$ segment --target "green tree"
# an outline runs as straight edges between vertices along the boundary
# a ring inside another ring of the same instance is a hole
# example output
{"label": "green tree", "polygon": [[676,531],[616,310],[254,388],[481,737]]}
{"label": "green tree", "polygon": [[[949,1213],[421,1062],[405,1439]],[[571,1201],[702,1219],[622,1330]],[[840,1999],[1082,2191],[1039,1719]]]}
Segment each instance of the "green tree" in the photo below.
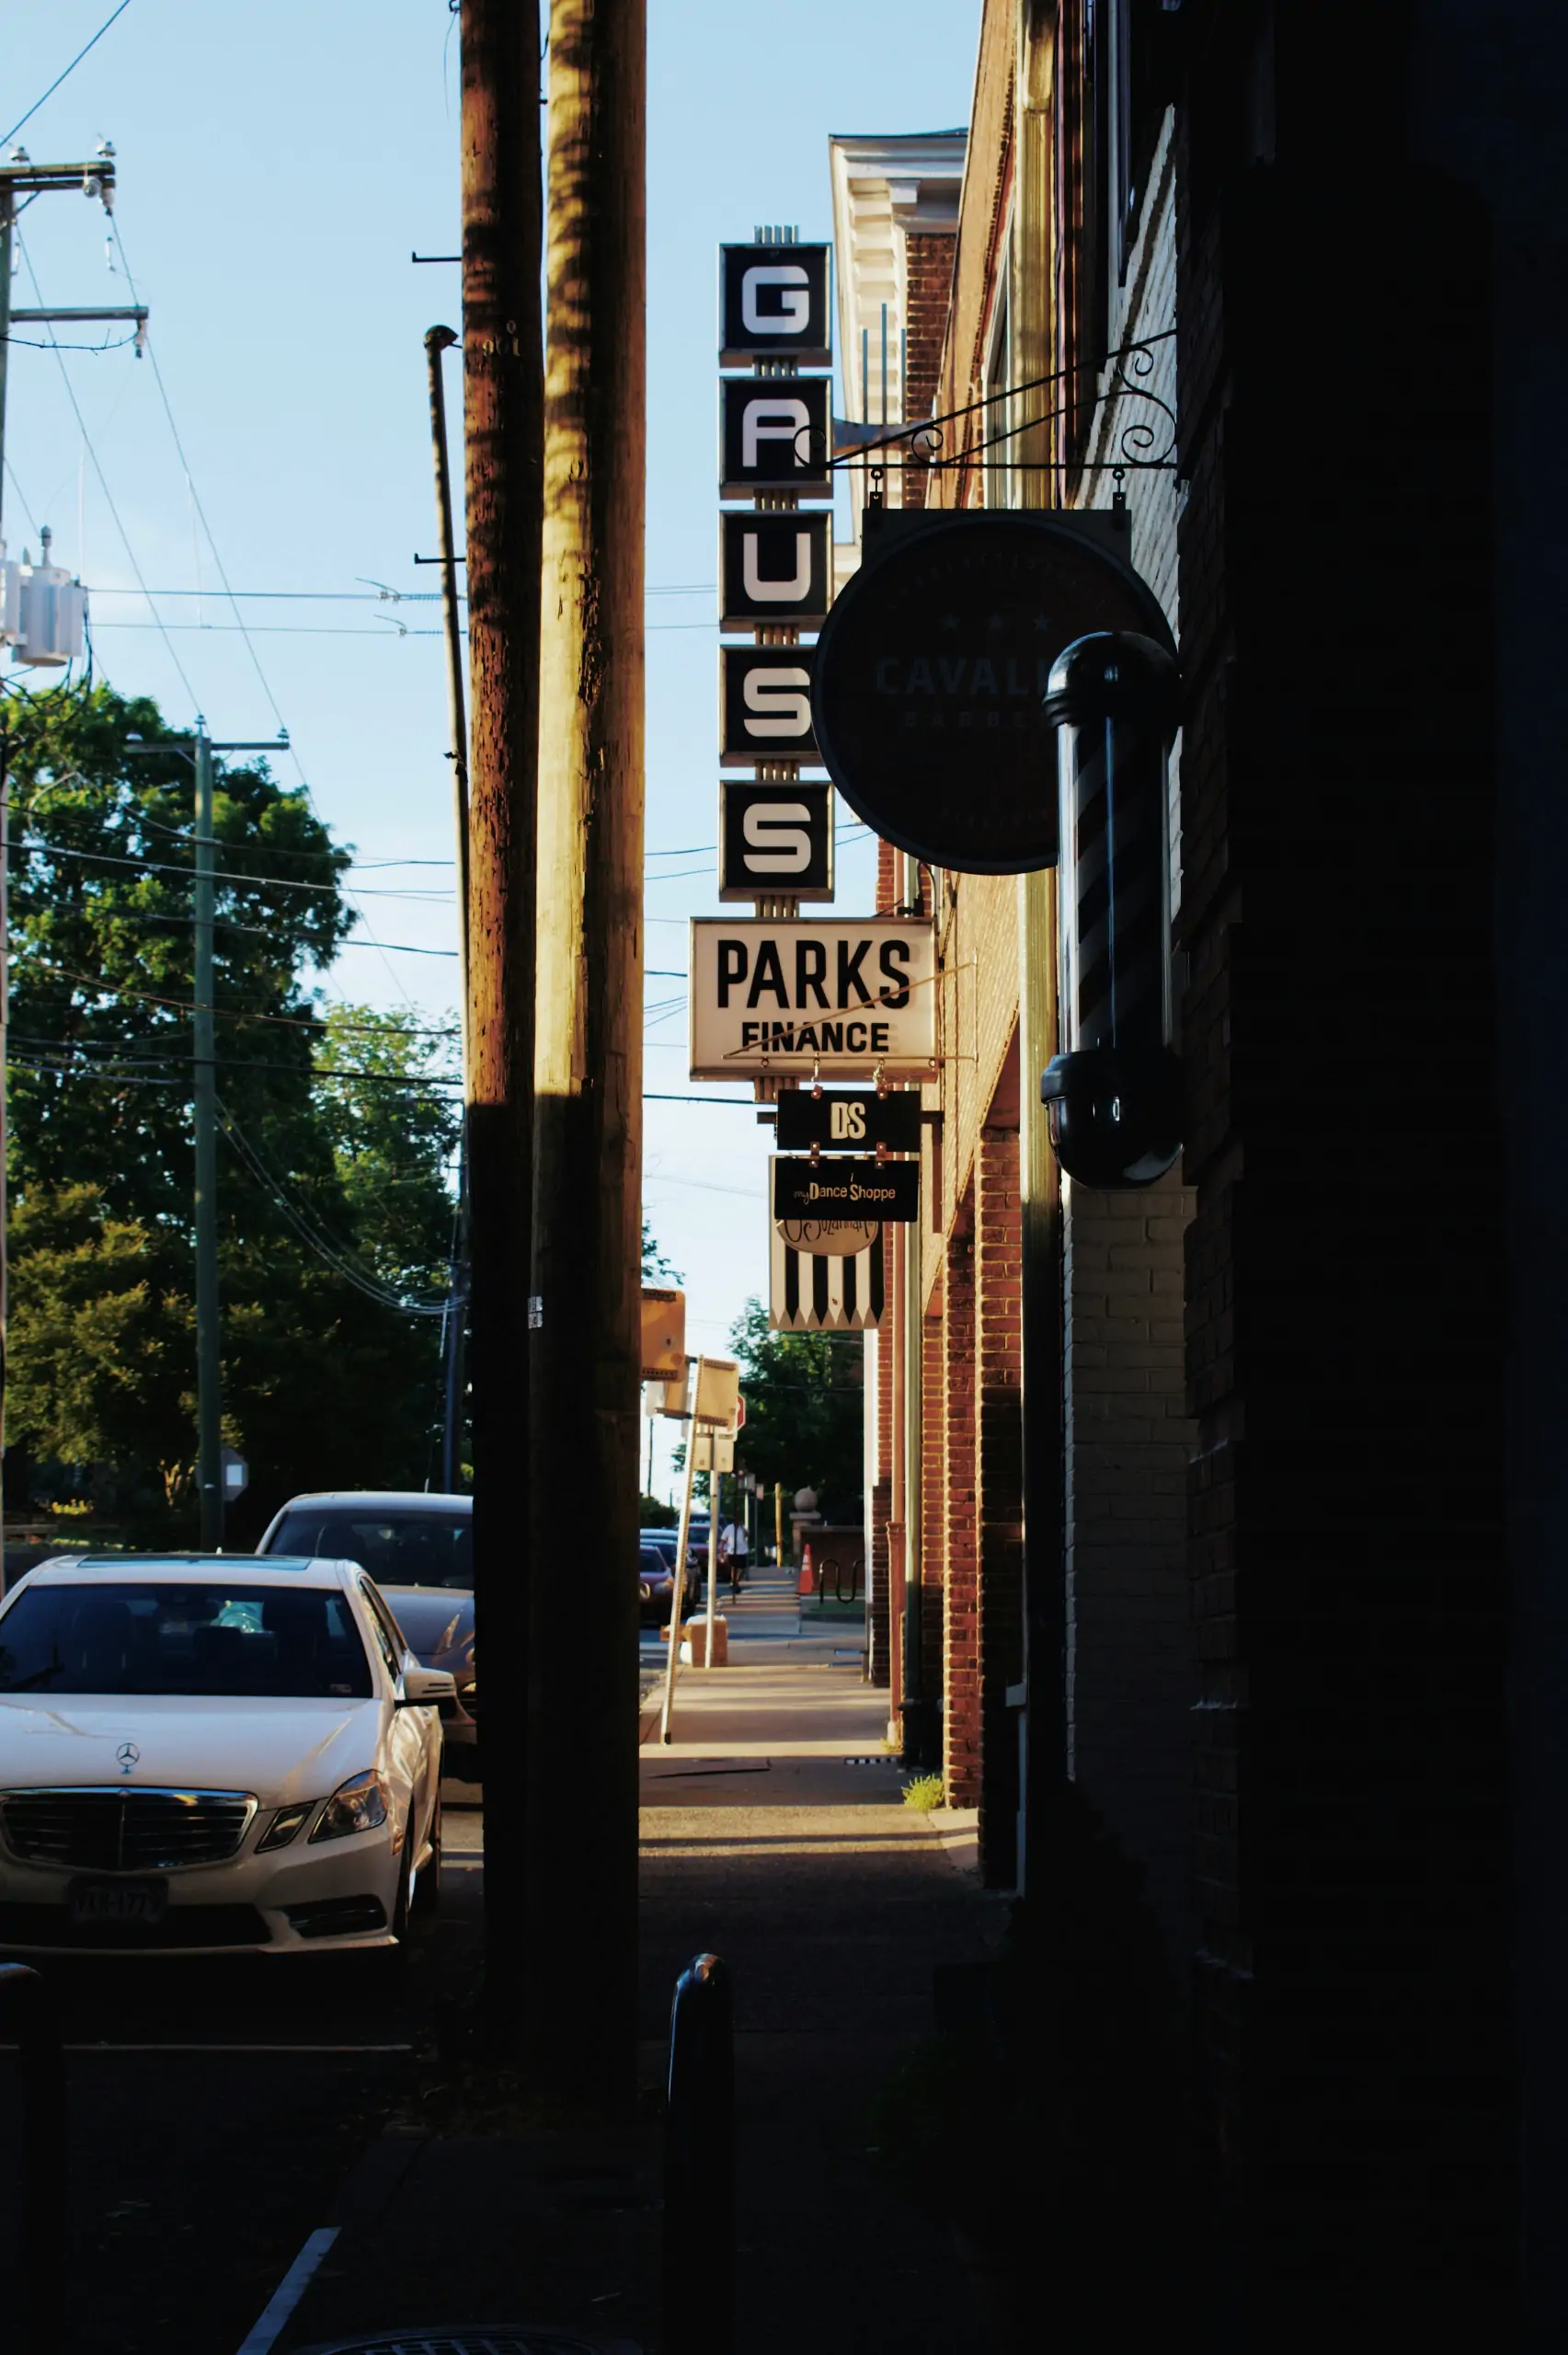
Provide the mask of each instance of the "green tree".
{"label": "green tree", "polygon": [[[191,1196],[192,771],[153,706],[97,687],[6,698],[0,710],[14,816],[10,867],[13,964],[10,1170],[13,1191],[11,1433],[34,1454],[109,1474],[121,1496],[179,1500],[194,1448]],[[226,1436],[250,1459],[253,1483],[235,1538],[295,1488],[328,1485],[421,1485],[429,1468],[438,1398],[440,1316],[406,1315],[397,1303],[415,1294],[433,1307],[447,1289],[452,1116],[439,1082],[448,1046],[436,1025],[322,1008],[302,976],[326,969],[353,923],[339,887],[350,854],[335,844],[302,794],[286,790],[261,762],[221,773],[213,829],[219,844],[215,972],[222,1140],[219,1196]]]}
{"label": "green tree", "polygon": [[817,1490],[823,1511],[830,1519],[847,1514],[863,1494],[863,1347],[860,1334],[773,1332],[761,1303],[752,1298],[732,1327],[731,1341],[740,1366],[747,1422],[738,1443],[737,1460],[768,1487],[781,1481],[789,1493],[807,1485]]}
{"label": "green tree", "polygon": [[646,1214],[642,1220],[641,1241],[641,1272],[644,1283],[679,1286],[683,1281],[681,1275],[659,1246]]}

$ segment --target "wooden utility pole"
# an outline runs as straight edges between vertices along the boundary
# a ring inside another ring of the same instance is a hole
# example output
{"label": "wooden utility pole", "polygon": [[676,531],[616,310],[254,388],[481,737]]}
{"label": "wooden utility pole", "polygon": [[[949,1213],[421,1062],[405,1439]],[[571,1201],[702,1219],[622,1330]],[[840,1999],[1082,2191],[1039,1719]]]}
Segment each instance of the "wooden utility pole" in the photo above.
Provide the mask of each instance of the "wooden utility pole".
{"label": "wooden utility pole", "polygon": [[537,741],[543,371],[539,296],[542,226],[538,0],[462,0],[462,168],[466,523],[471,732],[468,823],[467,1017],[464,1029],[475,1493],[474,1529],[478,1653],[488,1667],[485,1823],[487,2001],[493,2028],[504,2039],[519,2033],[524,1929],[530,1591],[527,1530],[528,1327],[534,1005],[535,788]]}
{"label": "wooden utility pole", "polygon": [[614,2111],[630,2106],[635,2084],[637,1417],[639,1402],[643,878],[643,620],[646,421],[646,0],[555,0],[550,17],[544,581],[541,647],[539,964],[532,1351],[533,1557],[553,1570],[532,1597],[530,1755],[534,1786],[550,1796],[529,1818],[530,1989],[534,2075],[567,2097]]}

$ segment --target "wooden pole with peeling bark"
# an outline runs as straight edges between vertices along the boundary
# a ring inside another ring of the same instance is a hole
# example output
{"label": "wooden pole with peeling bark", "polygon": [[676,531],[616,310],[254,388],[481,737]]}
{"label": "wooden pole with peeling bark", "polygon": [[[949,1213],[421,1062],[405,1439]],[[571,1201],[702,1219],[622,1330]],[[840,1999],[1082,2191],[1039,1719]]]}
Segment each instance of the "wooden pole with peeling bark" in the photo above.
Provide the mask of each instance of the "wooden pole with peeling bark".
{"label": "wooden pole with peeling bark", "polygon": [[530,1759],[535,1783],[551,1796],[529,1814],[531,2074],[564,2096],[613,2113],[632,2103],[635,2063],[638,1470],[644,796],[643,633],[646,420],[646,0],[555,0],[550,20],[546,247],[546,342],[539,804],[539,931],[534,1146],[532,1532],[534,1562],[550,1568],[533,1592]]}
{"label": "wooden pole with peeling bark", "polygon": [[520,1980],[528,1926],[526,1808],[531,1574],[527,1538],[528,1321],[534,1024],[535,808],[543,453],[543,362],[539,294],[542,219],[538,0],[462,0],[462,171],[466,550],[471,720],[467,834],[466,1146],[471,1266],[470,1357],[475,1465],[474,1535],[478,1668],[486,1685],[485,1887],[488,2013],[503,2043],[520,2036]]}

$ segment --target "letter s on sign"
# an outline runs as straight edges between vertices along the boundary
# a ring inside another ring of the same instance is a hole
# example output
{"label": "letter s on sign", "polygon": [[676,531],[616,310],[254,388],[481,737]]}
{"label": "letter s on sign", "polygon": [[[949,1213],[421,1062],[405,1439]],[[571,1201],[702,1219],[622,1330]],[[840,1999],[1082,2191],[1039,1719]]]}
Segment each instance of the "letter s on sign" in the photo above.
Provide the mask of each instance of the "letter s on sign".
{"label": "letter s on sign", "polygon": [[[798,335],[807,327],[809,307],[807,270],[797,264],[770,266],[758,265],[748,268],[742,276],[741,304],[743,326],[750,334]],[[761,289],[772,286],[782,290],[776,310],[762,313],[758,299]]]}
{"label": "letter s on sign", "polygon": [[744,811],[742,823],[747,850],[743,863],[749,872],[760,874],[800,874],[810,864],[809,808],[798,802],[784,802],[750,804]]}
{"label": "letter s on sign", "polygon": [[782,667],[749,670],[744,680],[743,699],[747,715],[744,724],[746,735],[758,739],[805,739],[810,731],[809,672],[803,667]]}

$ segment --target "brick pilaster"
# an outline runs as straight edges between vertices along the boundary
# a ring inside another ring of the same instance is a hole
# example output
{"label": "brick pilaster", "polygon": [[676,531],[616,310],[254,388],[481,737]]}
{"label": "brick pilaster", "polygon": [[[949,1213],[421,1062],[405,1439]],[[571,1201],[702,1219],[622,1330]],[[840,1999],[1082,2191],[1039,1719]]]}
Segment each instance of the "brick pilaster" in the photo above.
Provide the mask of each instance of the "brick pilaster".
{"label": "brick pilaster", "polygon": [[979,1447],[979,1648],[982,1697],[980,1851],[984,1878],[993,1886],[1012,1887],[1016,1873],[1017,1719],[1005,1696],[1023,1674],[1022,1361],[1022,1242],[1018,1132],[990,1126],[981,1132],[978,1153],[975,1242]]}
{"label": "brick pilaster", "polygon": [[943,1394],[944,1455],[943,1479],[946,1530],[946,1576],[944,1595],[944,1764],[949,1805],[977,1807],[981,1799],[982,1732],[979,1613],[975,1292],[972,1189],[948,1237],[945,1255]]}

